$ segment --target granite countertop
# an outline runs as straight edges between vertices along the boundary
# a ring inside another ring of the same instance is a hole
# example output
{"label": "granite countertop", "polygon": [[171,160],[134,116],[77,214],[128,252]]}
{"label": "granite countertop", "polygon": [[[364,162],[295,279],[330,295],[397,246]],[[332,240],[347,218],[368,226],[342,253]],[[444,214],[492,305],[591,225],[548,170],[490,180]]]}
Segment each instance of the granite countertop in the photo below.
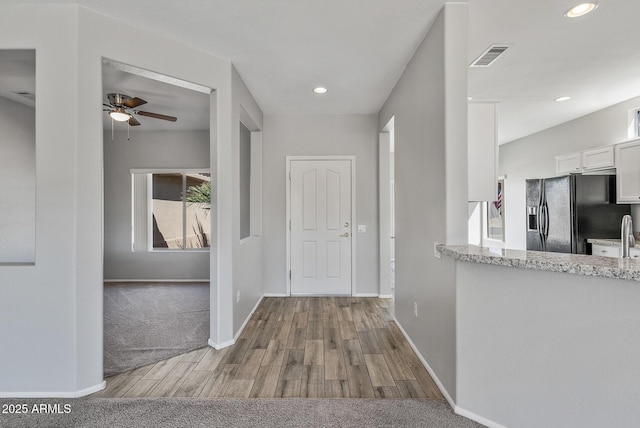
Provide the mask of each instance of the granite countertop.
{"label": "granite countertop", "polygon": [[494,248],[479,247],[471,245],[444,245],[440,244],[438,248],[442,253],[457,260],[462,261],[503,266],[567,273],[599,277],[640,281],[640,259],[625,259],[588,255],[530,251]]}

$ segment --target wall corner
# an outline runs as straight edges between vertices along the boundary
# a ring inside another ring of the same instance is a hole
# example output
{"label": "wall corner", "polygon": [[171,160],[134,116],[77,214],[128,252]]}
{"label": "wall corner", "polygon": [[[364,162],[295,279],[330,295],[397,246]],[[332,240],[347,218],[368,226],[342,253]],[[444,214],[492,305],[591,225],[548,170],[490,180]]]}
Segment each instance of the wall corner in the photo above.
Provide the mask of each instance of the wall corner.
{"label": "wall corner", "polygon": [[468,17],[468,4],[465,2],[445,3],[444,10],[444,40],[445,112],[445,192],[446,244],[466,244],[468,240],[467,219],[468,170],[467,155],[467,85]]}

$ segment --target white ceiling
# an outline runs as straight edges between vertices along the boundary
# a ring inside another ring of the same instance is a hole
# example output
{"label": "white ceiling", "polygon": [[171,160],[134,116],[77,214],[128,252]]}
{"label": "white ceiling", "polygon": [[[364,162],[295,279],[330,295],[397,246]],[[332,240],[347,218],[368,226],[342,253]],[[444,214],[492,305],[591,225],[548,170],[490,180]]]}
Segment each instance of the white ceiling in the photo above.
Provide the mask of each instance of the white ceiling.
{"label": "white ceiling", "polygon": [[[160,130],[164,131],[193,130],[209,130],[209,96],[205,94],[166,83],[126,72],[109,66],[103,66],[103,81],[104,103],[108,104],[107,93],[117,93],[143,99],[148,103],[134,109],[177,117],[177,121],[173,122],[136,115],[135,117],[141,125],[131,129],[131,131]],[[103,124],[105,129],[111,130],[112,121],[105,111]],[[114,130],[126,130],[128,124],[114,122]]]}
{"label": "white ceiling", "polygon": [[[156,32],[233,61],[236,67],[265,113],[320,113],[337,114],[378,112],[443,4],[444,0],[216,0],[183,2],[166,0],[82,0],[0,0],[1,4],[18,3],[80,3],[86,7],[148,31]],[[508,0],[470,0],[469,64],[493,43],[508,43],[511,47],[494,65],[485,69],[469,69],[469,94],[477,101],[499,101],[499,140],[504,143],[640,95],[640,45],[637,41],[640,2],[636,0],[603,0],[593,14],[570,21],[562,15],[579,0],[538,0],[531,2]],[[139,83],[133,76],[126,79],[115,77],[110,84],[107,75],[104,85],[148,101],[146,110],[168,114],[177,106],[175,99],[164,104],[169,90],[155,87],[158,82]],[[312,88],[318,85],[329,87],[329,93],[320,97],[312,93]],[[194,115],[184,110],[172,114],[186,120]],[[556,103],[553,99],[563,95],[572,96],[571,101]]]}
{"label": "white ceiling", "polygon": [[[542,0],[516,2],[512,0],[471,0],[470,7],[469,63],[493,43],[509,43],[513,45],[490,68],[469,68],[469,95],[481,100],[499,100],[499,138],[501,142],[508,142],[640,95],[640,25],[640,0],[601,0],[598,8],[591,14],[571,20],[562,16],[569,8],[579,3],[579,0]],[[570,101],[554,102],[555,97],[571,96]]]}

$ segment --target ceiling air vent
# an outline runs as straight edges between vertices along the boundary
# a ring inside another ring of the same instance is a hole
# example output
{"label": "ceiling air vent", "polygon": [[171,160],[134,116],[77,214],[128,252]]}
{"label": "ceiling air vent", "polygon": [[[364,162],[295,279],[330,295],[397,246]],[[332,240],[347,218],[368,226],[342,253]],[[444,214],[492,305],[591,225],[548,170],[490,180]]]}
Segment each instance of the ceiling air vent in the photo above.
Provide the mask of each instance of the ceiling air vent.
{"label": "ceiling air vent", "polygon": [[487,67],[493,64],[499,56],[507,50],[509,46],[503,45],[492,45],[479,57],[475,61],[471,63],[470,67]]}

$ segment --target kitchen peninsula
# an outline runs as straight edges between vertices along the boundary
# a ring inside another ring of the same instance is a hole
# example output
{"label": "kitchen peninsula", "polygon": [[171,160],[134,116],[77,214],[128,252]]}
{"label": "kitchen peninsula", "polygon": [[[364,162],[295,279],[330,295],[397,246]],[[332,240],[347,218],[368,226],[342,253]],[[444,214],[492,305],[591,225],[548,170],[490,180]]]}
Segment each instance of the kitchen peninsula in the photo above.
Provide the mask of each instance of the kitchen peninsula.
{"label": "kitchen peninsula", "polygon": [[553,427],[639,426],[640,418],[637,404],[640,389],[640,260],[582,255],[482,248],[470,245],[452,246],[442,245],[437,248],[448,258],[455,259],[457,371],[456,382],[457,406],[471,414],[480,415],[492,422],[489,426],[528,427],[540,426]]}
{"label": "kitchen peninsula", "polygon": [[[625,279],[635,281],[640,281],[640,260],[628,258],[627,259],[578,254],[518,250],[497,248],[478,247],[473,245],[447,246],[441,245],[439,248],[442,253],[459,261],[463,261],[486,264],[566,273],[607,278]],[[601,245],[613,245],[612,240],[593,240]]]}

